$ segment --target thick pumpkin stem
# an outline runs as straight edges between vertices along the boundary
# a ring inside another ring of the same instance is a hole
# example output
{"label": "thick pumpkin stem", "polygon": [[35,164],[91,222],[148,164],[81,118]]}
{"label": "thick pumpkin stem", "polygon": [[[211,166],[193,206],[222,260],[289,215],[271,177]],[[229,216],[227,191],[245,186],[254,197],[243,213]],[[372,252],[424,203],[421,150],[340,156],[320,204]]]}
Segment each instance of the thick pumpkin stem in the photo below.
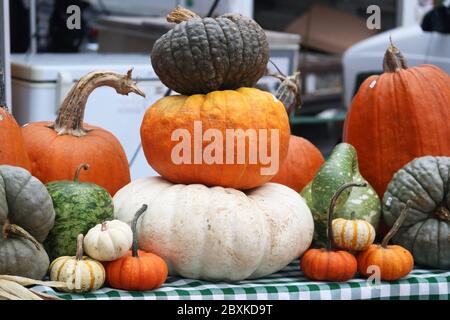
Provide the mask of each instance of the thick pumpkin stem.
{"label": "thick pumpkin stem", "polygon": [[389,231],[383,239],[381,245],[382,248],[387,248],[389,242],[392,238],[398,231],[407,217],[407,214],[412,205],[412,201],[408,200],[400,215],[397,219],[390,231]]}
{"label": "thick pumpkin stem", "polygon": [[89,96],[96,88],[103,86],[108,86],[114,88],[118,94],[127,95],[132,92],[145,98],[144,92],[140,90],[132,79],[132,69],[125,75],[107,71],[95,71],[88,74],[81,78],[72,88],[64,100],[61,106],[56,120],[50,127],[56,131],[58,135],[71,135],[79,137],[86,135],[89,131],[83,127],[85,107]]}
{"label": "thick pumpkin stem", "polygon": [[137,222],[141,215],[147,210],[148,206],[145,204],[143,204],[141,208],[137,211],[133,219],[131,228],[132,230],[133,237],[132,248],[132,256],[134,257],[138,257],[138,250],[139,248],[138,243],[137,226]]}
{"label": "thick pumpkin stem", "polygon": [[390,39],[390,44],[385,54],[384,60],[383,63],[383,68],[385,73],[392,73],[401,70],[408,69],[407,65],[406,60],[400,50],[393,44],[392,39]]}
{"label": "thick pumpkin stem", "polygon": [[29,233],[24,229],[17,225],[13,224],[11,224],[7,221],[3,227],[3,237],[6,238],[11,234],[15,235],[16,236],[24,238],[28,240],[34,244],[37,250],[41,250],[41,246],[39,242]]}
{"label": "thick pumpkin stem", "polygon": [[77,242],[76,259],[78,260],[82,260],[83,258],[83,253],[84,255],[83,248],[83,241],[84,237],[83,234],[79,234],[77,237]]}
{"label": "thick pumpkin stem", "polygon": [[178,6],[168,14],[166,18],[168,22],[176,23],[178,24],[185,21],[192,19],[198,18],[202,18],[201,17],[192,11],[187,9],[180,6]]}
{"label": "thick pumpkin stem", "polygon": [[333,238],[332,223],[334,210],[338,200],[341,194],[346,190],[350,188],[357,187],[367,187],[367,183],[356,183],[350,182],[352,183],[347,183],[338,188],[331,199],[328,211],[328,219],[327,224],[328,222],[327,235],[327,245],[326,250],[331,251],[332,249],[332,242]]}
{"label": "thick pumpkin stem", "polygon": [[107,229],[107,223],[105,220],[101,225],[101,231],[106,231]]}
{"label": "thick pumpkin stem", "polygon": [[74,182],[78,183],[77,182],[79,181],[79,177],[81,170],[82,169],[87,171],[88,169],[89,171],[90,165],[88,164],[82,164],[78,166],[75,172],[74,177]]}

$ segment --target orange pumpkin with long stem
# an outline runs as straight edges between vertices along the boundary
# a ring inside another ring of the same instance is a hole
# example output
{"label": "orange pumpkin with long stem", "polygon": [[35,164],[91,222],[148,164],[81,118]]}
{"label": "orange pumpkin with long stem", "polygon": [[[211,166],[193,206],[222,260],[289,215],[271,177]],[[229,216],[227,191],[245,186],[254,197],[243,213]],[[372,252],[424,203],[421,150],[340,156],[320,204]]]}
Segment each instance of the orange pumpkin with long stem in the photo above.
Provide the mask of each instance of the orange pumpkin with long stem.
{"label": "orange pumpkin with long stem", "polygon": [[450,110],[449,106],[450,96],[450,77],[443,71],[432,65],[424,65],[411,68],[407,67],[405,60],[399,50],[391,43],[386,53],[384,61],[384,71],[382,75],[369,77],[361,86],[351,105],[345,124],[344,133],[344,141],[354,146],[358,154],[360,172],[374,188],[378,194],[382,198],[393,175],[405,165],[414,159],[423,156],[450,156]]}
{"label": "orange pumpkin with long stem", "polygon": [[28,152],[32,165],[32,174],[45,183],[63,180],[71,180],[74,171],[80,163],[90,163],[90,170],[82,178],[83,182],[92,182],[105,188],[112,195],[122,187],[130,182],[130,175],[127,158],[121,144],[113,134],[101,128],[83,123],[85,107],[88,97],[93,90],[101,86],[109,86],[115,89],[119,94],[126,95],[131,92],[144,96],[145,95],[136,85],[131,78],[131,70],[125,75],[109,72],[92,72],[81,78],[71,90],[62,104],[55,122],[38,122],[25,125],[22,130]]}
{"label": "orange pumpkin with long stem", "polygon": [[298,192],[302,191],[307,184],[314,178],[317,172],[325,161],[319,149],[310,142],[304,138],[291,135],[289,143],[289,148],[287,156],[280,168],[276,176],[270,181],[273,182],[285,185]]}
{"label": "orange pumpkin with long stem", "polygon": [[357,270],[357,261],[355,257],[347,251],[341,250],[334,250],[332,246],[333,233],[332,224],[332,218],[333,212],[339,197],[345,190],[354,187],[366,187],[368,184],[354,183],[349,183],[341,186],[336,192],[332,198],[329,206],[328,213],[327,244],[326,248],[320,249],[309,249],[300,260],[301,268],[305,276],[313,280],[324,281],[330,281],[343,282],[353,278]]}
{"label": "orange pumpkin with long stem", "polygon": [[0,106],[0,165],[10,165],[24,168],[29,171],[31,171],[31,166],[25,146],[22,134],[19,126],[11,114],[10,114],[5,106]]}
{"label": "orange pumpkin with long stem", "polygon": [[132,250],[122,257],[117,260],[105,264],[107,280],[111,287],[119,289],[137,291],[142,291],[151,290],[160,287],[165,281],[168,275],[168,268],[166,262],[160,257],[152,253],[146,252],[138,249],[137,222],[139,218],[147,209],[147,205],[144,204],[136,213],[132,222],[133,239]]}
{"label": "orange pumpkin with long stem", "polygon": [[409,200],[391,229],[382,241],[381,245],[373,244],[367,250],[363,251],[357,256],[358,266],[358,272],[367,277],[371,276],[374,271],[374,266],[379,268],[380,275],[380,279],[390,281],[397,280],[409,274],[413,268],[414,264],[414,260],[412,255],[408,250],[401,246],[397,245],[388,245],[389,241],[398,231],[406,218],[408,210],[411,208],[412,202]]}

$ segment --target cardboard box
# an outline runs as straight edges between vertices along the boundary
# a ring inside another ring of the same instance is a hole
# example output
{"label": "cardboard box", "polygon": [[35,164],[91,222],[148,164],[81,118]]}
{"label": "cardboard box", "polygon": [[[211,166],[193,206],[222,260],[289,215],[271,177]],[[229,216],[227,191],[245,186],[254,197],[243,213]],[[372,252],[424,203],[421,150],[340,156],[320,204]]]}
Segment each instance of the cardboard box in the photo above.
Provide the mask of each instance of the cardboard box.
{"label": "cardboard box", "polygon": [[302,46],[304,46],[330,53],[341,54],[345,52],[349,47],[358,42],[376,34],[376,30],[367,29],[366,20],[338,10],[322,5],[314,5],[305,13],[296,19],[286,28],[286,32],[300,34],[302,37]]}

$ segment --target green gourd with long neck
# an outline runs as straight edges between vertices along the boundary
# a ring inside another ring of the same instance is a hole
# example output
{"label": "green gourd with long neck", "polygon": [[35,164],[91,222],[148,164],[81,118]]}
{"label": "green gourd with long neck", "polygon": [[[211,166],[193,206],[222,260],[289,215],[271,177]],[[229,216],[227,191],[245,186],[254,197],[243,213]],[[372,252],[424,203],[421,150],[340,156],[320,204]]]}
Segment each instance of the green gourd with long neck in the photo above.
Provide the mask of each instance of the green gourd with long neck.
{"label": "green gourd with long neck", "polygon": [[367,221],[377,228],[380,220],[381,210],[380,200],[375,191],[361,175],[359,171],[357,155],[355,148],[348,143],[343,143],[336,146],[328,160],[322,166],[310,184],[301,192],[313,214],[315,225],[315,233],[314,238],[316,243],[326,243],[327,221],[327,212],[330,201],[338,188],[343,185],[351,182],[360,183],[367,183],[367,188],[353,188],[344,192],[337,203],[333,219],[340,218],[351,219],[353,211],[356,219],[361,219]]}

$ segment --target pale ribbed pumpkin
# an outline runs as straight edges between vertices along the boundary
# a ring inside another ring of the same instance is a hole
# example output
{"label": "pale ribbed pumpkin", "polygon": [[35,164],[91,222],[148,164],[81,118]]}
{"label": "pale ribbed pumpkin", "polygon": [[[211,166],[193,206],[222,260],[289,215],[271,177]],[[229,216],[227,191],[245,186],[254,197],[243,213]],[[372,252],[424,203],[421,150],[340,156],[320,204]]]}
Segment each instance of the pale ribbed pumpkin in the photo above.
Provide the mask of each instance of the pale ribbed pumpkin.
{"label": "pale ribbed pumpkin", "polygon": [[[179,96],[171,96],[160,99],[147,110],[141,125],[141,139],[144,152],[148,163],[162,176],[173,183],[188,184],[198,183],[210,186],[220,186],[238,189],[251,189],[262,185],[270,180],[278,171],[280,165],[286,157],[289,145],[290,131],[288,116],[282,103],[271,94],[254,88],[241,88],[237,90],[214,91],[205,95]],[[266,162],[265,155],[270,155],[273,161]],[[240,148],[240,140],[245,143],[244,148]],[[187,148],[180,149],[180,145]]]}
{"label": "pale ribbed pumpkin", "polygon": [[247,278],[258,278],[280,270],[303,253],[311,244],[314,229],[312,215],[305,202],[298,193],[289,188],[279,184],[269,183],[245,193],[231,188],[214,187],[210,188],[203,185],[175,185],[159,177],[151,177],[134,181],[119,191],[114,198],[115,217],[130,224],[135,213],[144,203],[148,203],[148,209],[137,223],[139,247],[145,251],[154,253],[164,259],[167,263],[171,274],[189,278],[219,281],[238,281]]}
{"label": "pale ribbed pumpkin", "polygon": [[391,44],[386,54],[384,66],[385,73],[379,76],[373,76],[367,79],[361,86],[351,105],[345,124],[344,135],[344,140],[354,146],[358,152],[359,166],[362,174],[374,188],[381,199],[394,174],[405,165],[414,159],[423,156],[450,156],[450,110],[449,106],[450,96],[450,77],[443,71],[432,65],[423,65],[418,67],[408,68],[399,50]]}
{"label": "pale ribbed pumpkin", "polygon": [[277,174],[270,182],[279,183],[287,186],[300,193],[311,181],[315,176],[322,165],[325,161],[319,149],[306,139],[292,135],[290,138],[288,154],[286,158]]}
{"label": "pale ribbed pumpkin", "polygon": [[366,249],[374,242],[376,234],[374,227],[370,223],[365,220],[351,218],[353,219],[350,220],[339,218],[332,221],[332,225],[333,231],[333,239],[334,243],[338,248],[356,251],[360,251]]}
{"label": "pale ribbed pumpkin", "polygon": [[64,256],[56,259],[51,263],[49,270],[51,280],[64,282],[67,284],[67,288],[62,288],[61,290],[66,292],[81,293],[90,292],[98,289],[102,287],[105,281],[105,270],[102,264],[99,262],[89,258],[87,256],[83,256],[83,236],[81,233],[77,238],[77,253],[75,257]]}
{"label": "pale ribbed pumpkin", "polygon": [[92,258],[99,261],[113,261],[125,255],[131,247],[133,238],[132,230],[128,224],[118,220],[114,220],[110,221],[106,221],[90,229],[84,238],[84,251]]}

